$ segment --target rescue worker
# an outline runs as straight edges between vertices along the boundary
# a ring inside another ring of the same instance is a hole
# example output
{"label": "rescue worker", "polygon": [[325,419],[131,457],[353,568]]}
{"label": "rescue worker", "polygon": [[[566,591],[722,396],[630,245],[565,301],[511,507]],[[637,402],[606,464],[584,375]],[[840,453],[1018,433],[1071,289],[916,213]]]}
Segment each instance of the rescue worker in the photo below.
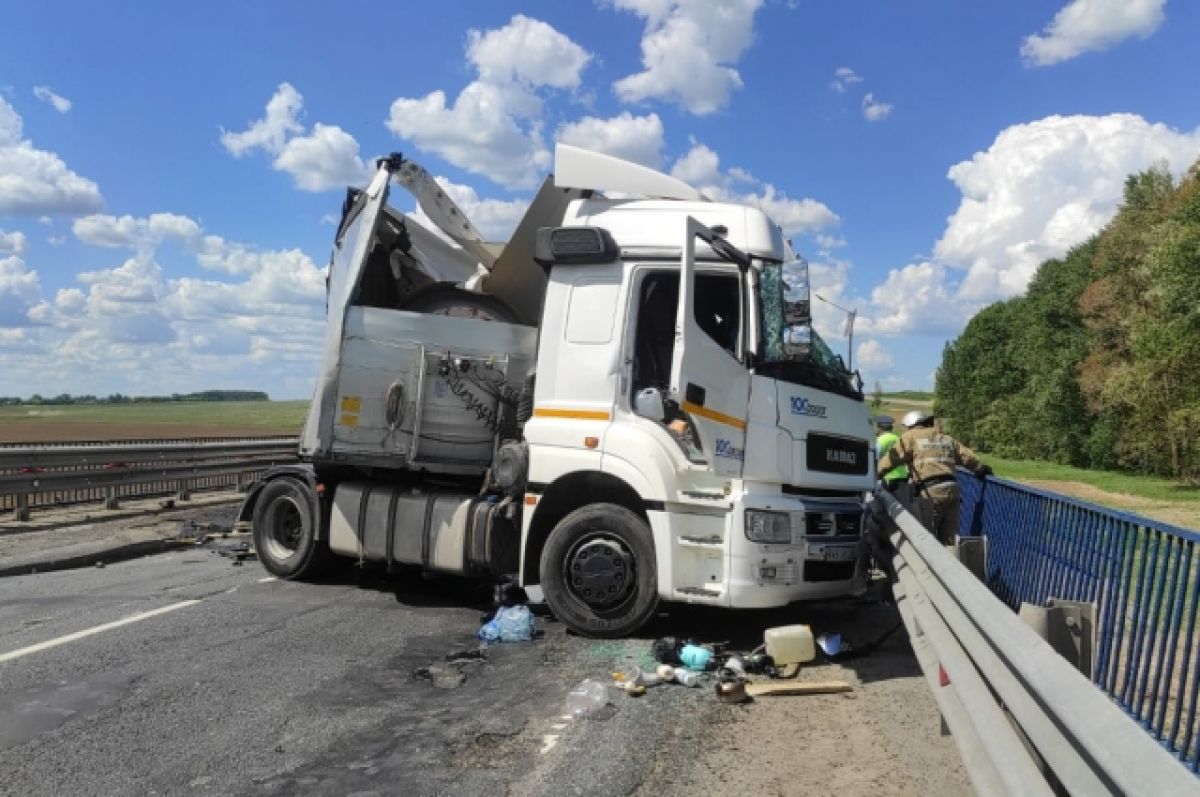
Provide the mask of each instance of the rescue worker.
{"label": "rescue worker", "polygon": [[[877,461],[881,461],[884,456],[899,440],[900,436],[893,431],[893,419],[886,415],[879,415],[875,420],[878,433],[876,441],[876,449]],[[885,487],[891,492],[895,493],[898,488],[908,481],[909,475],[908,465],[901,465],[882,474],[882,479]]]}
{"label": "rescue worker", "polygon": [[907,429],[878,463],[879,474],[886,474],[903,463],[908,465],[917,490],[927,496],[933,504],[934,520],[932,531],[943,545],[952,545],[958,533],[958,522],[960,491],[955,478],[955,466],[962,465],[981,479],[992,473],[991,468],[982,462],[972,450],[934,427],[934,415],[915,409],[902,418],[902,425]]}

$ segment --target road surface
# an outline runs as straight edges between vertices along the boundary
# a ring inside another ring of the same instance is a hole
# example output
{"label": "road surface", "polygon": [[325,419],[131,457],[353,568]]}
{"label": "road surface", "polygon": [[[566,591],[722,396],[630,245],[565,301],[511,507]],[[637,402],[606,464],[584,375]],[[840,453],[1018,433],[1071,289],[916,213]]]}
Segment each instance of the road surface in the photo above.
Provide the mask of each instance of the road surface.
{"label": "road surface", "polygon": [[664,685],[635,700],[613,691],[612,704],[594,719],[563,719],[565,691],[585,676],[606,680],[613,669],[649,663],[649,640],[671,633],[752,646],[770,623],[809,621],[863,636],[888,626],[895,611],[846,603],[766,614],[678,610],[658,618],[640,639],[606,642],[575,638],[549,619],[538,619],[545,635],[530,643],[495,646],[479,659],[474,634],[491,591],[455,580],[391,579],[349,568],[316,585],[273,581],[254,560],[239,566],[207,549],[199,548],[95,568],[0,579],[0,791],[15,795],[278,794],[510,794],[527,795],[693,794],[715,785],[731,793],[800,794],[814,788],[839,794],[958,794],[969,788],[951,741],[939,736],[936,711],[901,632],[877,653],[847,669],[826,665],[812,669],[813,680],[844,676],[857,686],[851,695],[763,699],[746,706],[723,706],[706,690]]}

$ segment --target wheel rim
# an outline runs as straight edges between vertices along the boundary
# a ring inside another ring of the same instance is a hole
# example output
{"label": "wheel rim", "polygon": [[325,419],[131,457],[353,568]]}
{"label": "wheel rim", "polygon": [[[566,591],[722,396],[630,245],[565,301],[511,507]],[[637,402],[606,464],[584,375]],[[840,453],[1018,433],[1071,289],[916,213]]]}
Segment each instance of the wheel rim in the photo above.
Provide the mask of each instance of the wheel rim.
{"label": "wheel rim", "polygon": [[621,540],[602,532],[595,532],[587,535],[572,547],[564,558],[563,575],[568,591],[576,598],[594,610],[612,611],[633,596],[636,583],[636,562],[633,555]]}
{"label": "wheel rim", "polygon": [[265,522],[267,555],[278,561],[285,560],[295,555],[301,546],[304,536],[304,524],[302,511],[297,501],[289,496],[280,496],[270,505]]}

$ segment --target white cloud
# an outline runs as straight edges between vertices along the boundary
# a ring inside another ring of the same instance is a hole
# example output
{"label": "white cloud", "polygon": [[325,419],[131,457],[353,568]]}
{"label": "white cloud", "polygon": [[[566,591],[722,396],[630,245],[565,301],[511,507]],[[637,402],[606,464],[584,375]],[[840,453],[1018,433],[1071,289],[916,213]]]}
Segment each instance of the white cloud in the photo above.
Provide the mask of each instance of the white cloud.
{"label": "white cloud", "polygon": [[877,100],[872,92],[868,92],[863,98],[862,103],[862,111],[864,118],[871,122],[880,121],[887,118],[893,109],[893,105]]}
{"label": "white cloud", "polygon": [[1028,36],[1021,45],[1021,54],[1027,64],[1033,66],[1047,66],[1071,59],[1085,52],[1106,50],[1120,42],[1132,37],[1146,38],[1156,31],[1165,18],[1164,9],[1166,0],[1072,0],[1061,9],[1041,33]]}
{"label": "white cloud", "polygon": [[965,301],[957,295],[946,268],[936,263],[924,261],[890,270],[884,282],[873,289],[870,298],[870,308],[863,314],[861,328],[865,333],[888,336],[908,334],[954,335],[978,308],[979,304]]}
{"label": "white cloud", "polygon": [[823,203],[811,198],[793,199],[771,184],[759,180],[745,170],[735,167],[725,171],[720,170],[718,154],[702,143],[693,143],[692,148],[673,165],[671,174],[691,184],[715,200],[749,204],[760,208],[788,234],[810,233],[837,225],[840,221],[839,217]]}
{"label": "white cloud", "polygon": [[861,342],[857,347],[854,360],[855,366],[866,371],[880,373],[890,370],[894,364],[891,354],[875,339],[868,339]]}
{"label": "white cloud", "polygon": [[420,98],[397,98],[392,104],[385,124],[396,136],[410,140],[420,150],[433,153],[456,166],[509,187],[531,187],[550,168],[551,156],[542,136],[542,101],[539,89],[573,89],[579,86],[581,73],[592,56],[549,24],[517,14],[504,27],[484,32],[470,30],[466,57],[477,73],[477,78],[469,83],[451,103],[440,89]]}
{"label": "white cloud", "polygon": [[27,247],[27,239],[24,233],[19,231],[15,231],[10,233],[0,230],[0,254],[9,254],[19,256],[25,252]]}
{"label": "white cloud", "polygon": [[842,66],[836,69],[834,78],[829,87],[837,93],[845,93],[848,87],[854,84],[862,82],[863,78],[856,73],[852,68]]}
{"label": "white cloud", "polygon": [[60,113],[66,113],[72,108],[72,102],[68,99],[52,91],[49,87],[43,86],[37,86],[33,88],[33,93],[36,98],[50,105]]}
{"label": "white cloud", "polygon": [[29,324],[28,312],[37,302],[40,291],[40,283],[36,271],[30,270],[22,259],[16,255],[0,259],[0,327],[23,327]]}
{"label": "white cloud", "polygon": [[97,214],[82,217],[74,220],[72,228],[75,235],[81,242],[100,247],[116,247],[137,249],[156,246],[165,239],[174,238],[186,241],[197,238],[200,234],[200,225],[189,217],[168,213],[156,213],[144,218],[138,218],[128,215],[119,217]]}
{"label": "white cloud", "polygon": [[371,167],[360,158],[358,142],[340,127],[318,123],[308,132],[299,120],[303,110],[303,97],[292,85],[283,82],[267,103],[263,118],[253,122],[242,132],[221,131],[221,141],[226,150],[236,158],[258,150],[274,157],[272,165],[275,170],[290,174],[297,189],[316,192],[363,184],[370,179]]}
{"label": "white cloud", "polygon": [[23,120],[11,105],[0,95],[0,214],[29,215],[56,214],[75,214],[96,211],[102,206],[102,200],[97,184],[72,172],[56,154],[35,148],[30,140],[23,139]]}
{"label": "white cloud", "polygon": [[842,237],[837,235],[821,233],[815,236],[815,240],[818,246],[824,254],[845,246],[848,242]]}
{"label": "white cloud", "polygon": [[581,72],[593,56],[545,22],[516,14],[505,27],[484,32],[472,29],[468,34],[467,58],[477,68],[480,80],[495,84],[516,83],[565,89],[573,89],[579,86]]}
{"label": "white cloud", "polygon": [[558,141],[607,154],[657,169],[661,162],[664,134],[663,124],[657,114],[652,113],[645,116],[633,116],[627,110],[615,117],[605,119],[586,117],[560,127],[555,135]]}
{"label": "white cloud", "polygon": [[938,261],[967,271],[960,293],[965,300],[982,301],[1011,296],[1023,291],[1041,261],[1061,255],[1100,230],[1112,216],[1122,197],[1125,178],[1164,159],[1178,176],[1200,155],[1200,128],[1187,134],[1128,113],[1103,116],[1054,116],[1004,129],[987,150],[953,166],[948,175],[963,195],[934,251]]}
{"label": "white cloud", "polygon": [[630,102],[657,99],[674,102],[696,115],[707,115],[725,107],[733,91],[741,88],[744,82],[734,65],[753,41],[753,20],[763,0],[613,0],[613,5],[643,17],[646,23],[641,42],[643,71],[621,78],[613,84],[621,101]]}
{"label": "white cloud", "polygon": [[[521,221],[530,203],[525,200],[502,200],[491,198],[480,199],[477,192],[472,187],[454,183],[444,177],[439,176],[434,179],[447,195],[464,213],[487,240],[495,242],[507,242],[516,226]],[[418,207],[411,213],[417,221],[441,236],[446,236]]]}

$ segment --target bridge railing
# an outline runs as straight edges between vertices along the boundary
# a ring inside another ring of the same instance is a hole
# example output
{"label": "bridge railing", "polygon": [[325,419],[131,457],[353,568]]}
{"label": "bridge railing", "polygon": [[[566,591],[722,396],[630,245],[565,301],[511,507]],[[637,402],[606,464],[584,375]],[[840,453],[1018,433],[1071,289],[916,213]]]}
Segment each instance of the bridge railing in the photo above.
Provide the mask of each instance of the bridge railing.
{"label": "bridge railing", "polygon": [[987,537],[986,582],[994,594],[1015,611],[1022,602],[1043,606],[1051,598],[1090,602],[1098,606],[1098,642],[1092,681],[1193,772],[1200,770],[1200,717],[1196,714],[1200,697],[1200,591],[1200,533],[993,477],[981,482],[966,474],[959,474],[962,497],[960,524],[963,533]]}

